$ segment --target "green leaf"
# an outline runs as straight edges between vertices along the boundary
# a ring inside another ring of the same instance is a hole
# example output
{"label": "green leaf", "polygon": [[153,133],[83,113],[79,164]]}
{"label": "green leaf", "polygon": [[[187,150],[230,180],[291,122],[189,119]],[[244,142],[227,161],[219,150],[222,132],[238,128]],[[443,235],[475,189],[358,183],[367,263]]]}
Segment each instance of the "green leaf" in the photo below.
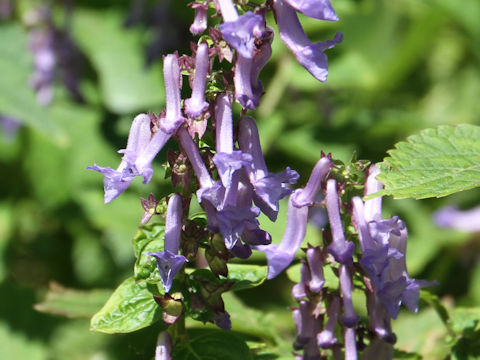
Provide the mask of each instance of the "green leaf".
{"label": "green leaf", "polygon": [[110,8],[108,10],[95,12],[77,9],[75,14],[74,29],[74,35],[79,44],[91,61],[98,72],[102,97],[109,110],[118,113],[125,113],[139,111],[145,111],[154,107],[158,110],[164,100],[164,92],[161,68],[158,63],[149,68],[145,65],[144,51],[141,44],[142,36],[138,29],[127,29],[123,26],[124,14]]}
{"label": "green leaf", "polygon": [[152,297],[159,294],[155,287],[144,282],[136,283],[134,278],[130,277],[123,282],[114,292],[100,311],[93,316],[91,320],[91,330],[106,333],[129,333],[146,327],[158,321],[161,317],[161,310]]}
{"label": "green leaf", "polygon": [[396,144],[396,148],[388,152],[390,157],[385,158],[383,162],[379,164],[380,174],[376,177],[385,184],[385,189],[375,195],[392,195],[396,198],[414,198],[419,199],[433,197],[440,197],[479,186],[480,182],[480,127],[465,124],[457,126],[441,126],[435,129],[426,129],[419,134],[409,137],[407,141]]}
{"label": "green leaf", "polygon": [[220,330],[201,329],[203,330],[192,330],[189,343],[182,343],[175,347],[171,358],[179,360],[211,360],[215,359],[220,360],[247,360],[252,359],[252,355],[245,341],[233,333]]}
{"label": "green leaf", "polygon": [[35,305],[34,307],[37,311],[65,316],[70,318],[85,317],[90,317],[100,309],[112,292],[112,290],[98,290],[82,291],[71,289],[67,289],[56,283],[51,283],[49,289],[43,302]]}
{"label": "green leaf", "polygon": [[228,264],[228,279],[235,282],[235,283],[231,289],[232,291],[247,289],[255,287],[261,285],[265,281],[267,274],[268,270],[268,266],[264,266],[245,264]]}
{"label": "green leaf", "polygon": [[135,254],[137,258],[134,269],[135,279],[140,280],[145,280],[151,282],[157,282],[161,281],[160,275],[157,269],[155,262],[151,256],[147,255],[148,252],[154,252],[163,251],[164,247],[164,233],[165,229],[163,224],[153,224],[151,225],[145,226],[139,229],[133,241]]}

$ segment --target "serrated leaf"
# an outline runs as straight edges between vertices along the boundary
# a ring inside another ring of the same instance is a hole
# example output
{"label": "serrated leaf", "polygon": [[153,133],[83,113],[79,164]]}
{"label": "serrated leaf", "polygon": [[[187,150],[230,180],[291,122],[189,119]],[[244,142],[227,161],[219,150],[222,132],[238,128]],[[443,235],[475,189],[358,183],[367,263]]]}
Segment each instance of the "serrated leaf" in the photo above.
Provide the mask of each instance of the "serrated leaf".
{"label": "serrated leaf", "polygon": [[380,174],[376,177],[385,184],[385,189],[375,195],[392,195],[396,198],[414,198],[419,199],[433,197],[440,197],[479,186],[480,182],[480,127],[466,124],[455,126],[441,126],[435,129],[426,129],[419,134],[409,137],[407,141],[396,144],[395,149],[388,151],[390,157],[385,158],[383,162],[379,164]]}
{"label": "serrated leaf", "polygon": [[215,359],[222,360],[247,360],[252,359],[252,355],[245,341],[233,333],[220,330],[203,329],[192,331],[189,343],[182,343],[175,347],[171,358],[179,360],[211,360]]}
{"label": "serrated leaf", "polygon": [[161,317],[162,311],[153,298],[153,295],[158,295],[155,287],[144,282],[136,283],[134,278],[130,277],[123,282],[114,292],[100,311],[95,314],[91,320],[91,330],[110,334],[115,333],[129,333],[146,327],[158,321]]}
{"label": "serrated leaf", "polygon": [[65,316],[70,318],[89,317],[99,310],[111,294],[112,290],[103,289],[83,291],[65,288],[56,283],[51,283],[45,298],[41,303],[35,305],[34,307],[37,311]]}

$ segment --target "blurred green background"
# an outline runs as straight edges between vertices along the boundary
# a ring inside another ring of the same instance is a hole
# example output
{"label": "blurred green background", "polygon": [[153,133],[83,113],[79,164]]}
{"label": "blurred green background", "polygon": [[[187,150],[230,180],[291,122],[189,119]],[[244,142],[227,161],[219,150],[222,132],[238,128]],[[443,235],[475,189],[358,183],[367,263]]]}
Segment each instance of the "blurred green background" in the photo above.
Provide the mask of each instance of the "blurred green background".
{"label": "blurred green background", "polygon": [[[134,259],[131,242],[143,212],[139,199],[153,192],[159,199],[172,191],[161,164],[166,160],[166,150],[155,160],[153,181],[145,187],[137,178],[125,193],[109,205],[104,205],[101,175],[85,169],[93,164],[116,167],[120,158],[116,151],[124,147],[131,120],[140,112],[159,111],[165,102],[160,57],[173,51],[190,54],[188,28],[193,18],[193,10],[186,7],[188,1],[144,0],[147,11],[136,19],[131,0],[105,0],[49,1],[17,0],[12,14],[0,21],[0,115],[15,117],[22,125],[15,135],[0,134],[0,359],[119,359],[152,358],[156,333],[146,329],[133,334],[112,336],[88,332],[88,318],[67,319],[38,312],[32,308],[44,298],[50,282],[77,289],[113,288],[131,273]],[[319,83],[302,68],[280,40],[272,17],[268,22],[276,31],[273,58],[260,75],[266,90],[260,106],[252,115],[257,119],[268,166],[274,172],[289,166],[301,172],[300,185],[304,184],[321,151],[332,152],[334,158],[348,161],[355,150],[359,158],[379,162],[395,143],[422,129],[443,124],[480,123],[480,0],[411,0],[331,0],[341,20],[333,23],[300,18],[312,42],[325,40],[340,30],[344,35],[344,42],[328,52],[330,67],[329,79],[325,84]],[[439,229],[431,221],[432,212],[442,206],[453,203],[467,209],[480,203],[478,189],[441,199],[385,201],[385,216],[398,214],[406,221],[410,234],[408,254],[409,269],[413,277],[440,281],[440,286],[431,289],[449,306],[480,306],[480,240],[478,235]],[[33,71],[33,56],[29,48],[28,14],[40,5],[52,6],[53,22],[58,29],[68,29],[71,38],[81,51],[79,89],[84,98],[83,104],[76,102],[61,83],[61,70],[54,84],[54,99],[48,107],[40,105],[28,83]],[[287,355],[295,332],[288,306],[295,304],[290,297],[291,281],[284,275],[255,289],[237,293],[245,303],[262,311],[268,321],[285,339]],[[417,316],[403,311],[394,326],[402,350],[421,352],[428,359],[442,358],[446,351],[443,343],[444,329],[432,309],[422,309]],[[277,224],[265,224],[275,237],[281,236],[284,226],[281,215]],[[309,239],[319,238],[314,229],[309,232]],[[70,15],[64,10],[73,3]]]}

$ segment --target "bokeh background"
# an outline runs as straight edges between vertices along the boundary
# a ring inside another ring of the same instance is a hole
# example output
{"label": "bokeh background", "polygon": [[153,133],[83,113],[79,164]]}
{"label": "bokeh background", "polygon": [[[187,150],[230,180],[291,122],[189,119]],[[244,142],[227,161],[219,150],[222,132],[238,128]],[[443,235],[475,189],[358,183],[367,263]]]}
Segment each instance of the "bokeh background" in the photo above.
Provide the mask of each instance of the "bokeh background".
{"label": "bokeh background", "polygon": [[[153,192],[159,199],[172,191],[161,164],[167,160],[165,151],[155,160],[153,181],[145,187],[138,178],[124,194],[107,206],[103,204],[102,176],[85,168],[95,163],[116,168],[133,117],[141,112],[162,110],[164,99],[161,56],[176,50],[190,54],[188,29],[194,14],[185,0],[84,0],[68,1],[0,0],[0,215],[0,359],[141,359],[153,357],[156,332],[149,329],[122,336],[89,333],[88,318],[69,319],[35,311],[34,305],[42,302],[52,281],[73,290],[112,289],[131,274],[134,259],[131,242],[143,212],[139,199]],[[257,119],[269,168],[274,172],[289,166],[301,172],[300,185],[304,184],[321,151],[331,152],[333,157],[347,162],[355,151],[358,158],[379,162],[398,141],[423,129],[443,124],[480,123],[480,1],[473,0],[331,0],[341,20],[332,23],[300,18],[311,40],[325,40],[340,30],[344,35],[344,42],[328,52],[330,69],[328,82],[320,84],[301,67],[280,40],[272,17],[268,22],[276,31],[273,58],[260,75],[266,91],[259,108],[251,114]],[[441,282],[432,290],[448,306],[480,307],[480,236],[437,228],[432,221],[432,212],[449,203],[468,209],[480,203],[478,189],[443,198],[419,201],[385,199],[385,216],[398,214],[406,221],[410,234],[407,260],[411,276]],[[236,299],[226,300],[235,322],[235,302],[239,299],[252,308],[250,313],[282,334],[287,355],[295,332],[288,306],[295,304],[290,297],[291,281],[284,275],[253,290],[239,292]],[[393,326],[401,349],[422,353],[428,359],[443,359],[448,349],[444,344],[445,331],[435,311],[422,305],[419,315],[403,312]],[[53,83],[53,100],[44,106],[29,84],[34,71],[34,53],[31,49],[32,32],[46,27],[38,9],[51,8],[51,26],[55,26],[57,63]],[[283,234],[283,214],[275,224],[263,222],[277,240]],[[312,226],[306,240],[319,242],[319,232]],[[108,291],[99,293],[102,302]],[[264,261],[259,256],[250,261]]]}

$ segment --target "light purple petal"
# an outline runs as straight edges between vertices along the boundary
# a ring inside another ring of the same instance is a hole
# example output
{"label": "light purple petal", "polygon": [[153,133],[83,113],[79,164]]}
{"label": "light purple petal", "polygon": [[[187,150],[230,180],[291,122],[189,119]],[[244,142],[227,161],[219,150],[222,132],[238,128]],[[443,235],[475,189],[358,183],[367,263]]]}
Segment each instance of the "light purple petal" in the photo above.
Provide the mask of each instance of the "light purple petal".
{"label": "light purple petal", "polygon": [[182,255],[178,255],[174,254],[169,251],[162,252],[146,253],[153,257],[155,257],[158,270],[159,270],[162,281],[163,288],[166,293],[170,291],[172,284],[174,278],[178,272],[183,266],[187,259]]}
{"label": "light purple petal", "polygon": [[205,92],[207,76],[210,65],[208,44],[202,43],[197,47],[195,66],[195,73],[191,98],[185,100],[185,113],[191,118],[196,118],[201,116],[207,109],[209,105],[205,100]]}
{"label": "light purple petal", "polygon": [[319,190],[323,181],[325,180],[333,165],[329,157],[324,156],[317,162],[312,172],[305,188],[298,192],[293,201],[295,206],[299,207],[312,205]]}
{"label": "light purple petal", "polygon": [[241,55],[245,58],[250,59],[253,57],[255,42],[255,34],[262,32],[262,27],[264,27],[264,20],[262,16],[249,11],[239,17],[234,21],[230,21],[220,24],[219,28],[224,39]]}
{"label": "light purple petal", "polygon": [[338,17],[331,5],[330,0],[284,0],[297,11],[302,13],[306,16],[322,20],[337,21]]}

